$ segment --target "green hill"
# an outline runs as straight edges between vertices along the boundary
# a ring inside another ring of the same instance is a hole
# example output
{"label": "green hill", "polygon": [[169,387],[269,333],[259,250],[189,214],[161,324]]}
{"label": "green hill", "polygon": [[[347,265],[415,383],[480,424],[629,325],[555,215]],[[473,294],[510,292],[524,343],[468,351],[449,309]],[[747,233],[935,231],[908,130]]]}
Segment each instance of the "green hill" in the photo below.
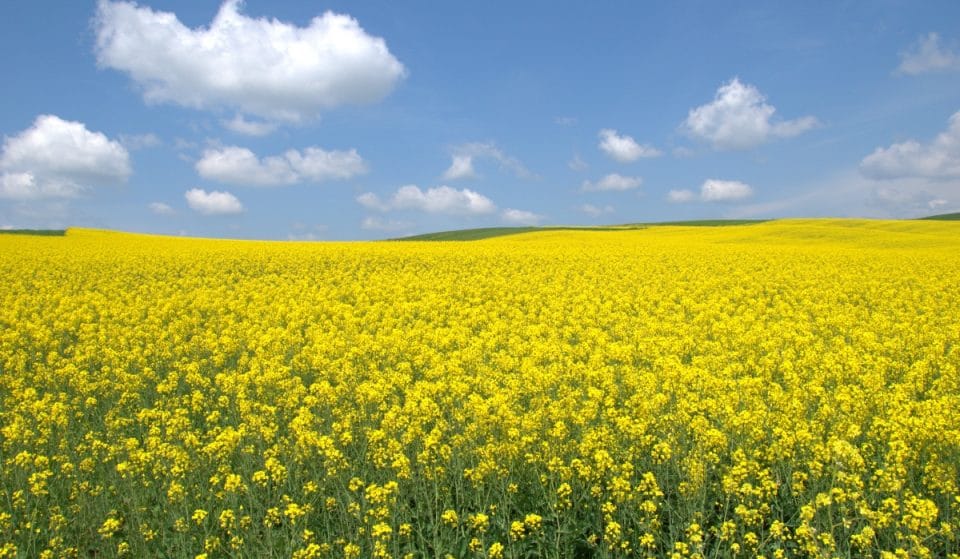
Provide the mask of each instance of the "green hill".
{"label": "green hill", "polygon": [[403,241],[464,241],[479,240],[508,235],[544,231],[572,230],[577,231],[617,231],[639,229],[658,226],[691,226],[708,227],[742,225],[761,223],[769,220],[693,220],[691,221],[681,221],[646,223],[636,223],[617,225],[592,227],[586,226],[500,227],[478,228],[428,233],[394,239],[390,240]]}
{"label": "green hill", "polygon": [[918,219],[927,220],[953,221],[960,221],[960,212],[956,212],[954,213],[942,214],[924,217]]}

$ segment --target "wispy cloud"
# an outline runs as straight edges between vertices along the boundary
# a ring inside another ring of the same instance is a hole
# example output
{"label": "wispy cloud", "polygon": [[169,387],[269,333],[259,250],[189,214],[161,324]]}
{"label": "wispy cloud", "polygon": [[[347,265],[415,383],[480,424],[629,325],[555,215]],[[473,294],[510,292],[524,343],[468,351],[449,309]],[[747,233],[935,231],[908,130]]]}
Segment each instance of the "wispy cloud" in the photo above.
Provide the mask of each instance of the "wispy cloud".
{"label": "wispy cloud", "polygon": [[921,37],[908,49],[900,53],[900,63],[895,72],[899,75],[916,75],[935,72],[956,71],[960,70],[960,50],[942,45],[939,34],[931,32]]}
{"label": "wispy cloud", "polygon": [[698,194],[688,189],[670,190],[667,195],[667,200],[673,203],[683,203],[696,201],[709,202],[724,202],[740,200],[751,197],[754,189],[745,183],[739,181],[712,179],[708,179],[702,184]]}
{"label": "wispy cloud", "polygon": [[501,212],[501,217],[504,222],[513,225],[536,225],[542,222],[545,217],[530,211],[508,208]]}
{"label": "wispy cloud", "polygon": [[516,158],[507,154],[492,142],[475,142],[458,145],[454,147],[451,155],[452,159],[450,167],[443,174],[443,180],[454,180],[474,178],[478,176],[474,166],[476,161],[485,159],[495,161],[502,170],[509,172],[520,178],[529,179],[537,178],[535,174],[531,172]]}
{"label": "wispy cloud", "polygon": [[629,176],[624,176],[616,173],[612,173],[605,176],[595,182],[587,180],[582,183],[581,190],[585,192],[610,191],[624,191],[639,188],[643,181],[641,177]]}

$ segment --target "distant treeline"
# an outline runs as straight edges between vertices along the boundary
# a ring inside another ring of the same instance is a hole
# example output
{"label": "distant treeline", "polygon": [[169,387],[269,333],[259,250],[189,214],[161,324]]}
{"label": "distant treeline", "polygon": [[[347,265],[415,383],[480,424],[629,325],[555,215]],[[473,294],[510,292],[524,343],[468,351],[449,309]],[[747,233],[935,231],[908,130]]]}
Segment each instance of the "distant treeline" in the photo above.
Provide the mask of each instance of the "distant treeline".
{"label": "distant treeline", "polygon": [[67,230],[39,229],[5,229],[7,230],[0,229],[0,234],[28,235],[45,236],[65,236]]}

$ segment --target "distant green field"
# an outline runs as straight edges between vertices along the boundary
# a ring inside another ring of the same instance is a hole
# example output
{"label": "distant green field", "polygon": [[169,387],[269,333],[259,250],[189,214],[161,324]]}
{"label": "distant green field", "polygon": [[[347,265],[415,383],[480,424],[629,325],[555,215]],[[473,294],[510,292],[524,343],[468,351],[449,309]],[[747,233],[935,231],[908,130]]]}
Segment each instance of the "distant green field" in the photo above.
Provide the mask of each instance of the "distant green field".
{"label": "distant green field", "polygon": [[479,240],[507,235],[543,231],[572,230],[597,231],[613,231],[643,228],[639,225],[626,225],[628,226],[602,227],[564,227],[560,226],[552,227],[493,227],[437,232],[404,237],[391,240],[406,241],[460,241]]}
{"label": "distant green field", "polygon": [[942,214],[924,217],[919,219],[928,220],[954,221],[960,221],[960,212],[956,212],[954,213]]}
{"label": "distant green field", "polygon": [[482,228],[437,232],[404,237],[391,240],[408,241],[464,241],[479,240],[509,235],[533,232],[548,231],[578,230],[587,231],[618,231],[644,228],[658,226],[702,226],[707,227],[756,224],[764,222],[769,220],[694,220],[690,221],[682,221],[647,223],[636,223],[607,226],[589,227],[585,226],[499,227]]}
{"label": "distant green field", "polygon": [[711,220],[672,221],[643,224],[647,226],[702,226],[706,227],[727,226],[748,225],[762,223],[770,221],[762,219],[731,219],[727,220],[721,219],[715,219]]}
{"label": "distant green field", "polygon": [[48,236],[65,236],[66,230],[33,229],[32,229],[8,229],[4,230],[0,230],[0,234],[23,235]]}

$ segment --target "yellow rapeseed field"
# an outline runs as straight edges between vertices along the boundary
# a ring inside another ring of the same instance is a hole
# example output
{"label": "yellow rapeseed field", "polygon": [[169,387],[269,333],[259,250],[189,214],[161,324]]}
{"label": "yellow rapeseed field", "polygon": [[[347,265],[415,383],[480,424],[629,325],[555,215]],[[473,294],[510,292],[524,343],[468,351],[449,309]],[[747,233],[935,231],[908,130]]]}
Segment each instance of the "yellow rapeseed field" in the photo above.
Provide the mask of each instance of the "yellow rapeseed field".
{"label": "yellow rapeseed field", "polygon": [[0,558],[25,557],[525,557],[959,557],[960,537],[960,223],[832,220],[789,220],[731,227],[658,227],[629,231],[550,231],[472,242],[285,243],[199,240],[71,229],[65,238],[0,235]]}

